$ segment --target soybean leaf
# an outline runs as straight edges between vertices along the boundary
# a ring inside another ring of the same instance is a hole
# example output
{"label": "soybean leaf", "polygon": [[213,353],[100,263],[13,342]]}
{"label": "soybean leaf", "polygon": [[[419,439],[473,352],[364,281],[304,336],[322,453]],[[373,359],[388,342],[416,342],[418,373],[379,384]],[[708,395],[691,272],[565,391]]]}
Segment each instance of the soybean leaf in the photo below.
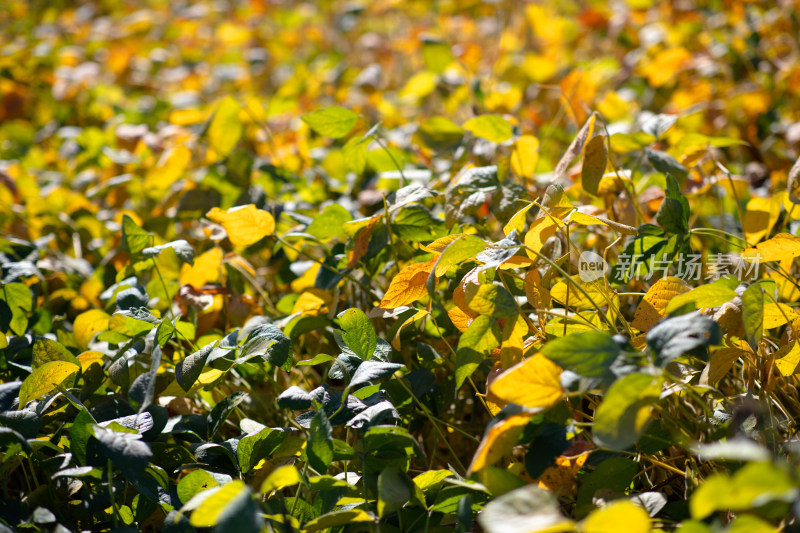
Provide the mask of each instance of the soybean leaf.
{"label": "soybean leaf", "polygon": [[193,248],[186,240],[180,239],[163,244],[149,247],[142,250],[142,255],[145,257],[157,257],[164,249],[172,248],[176,255],[181,261],[190,265],[194,264],[195,253]]}
{"label": "soybean leaf", "polygon": [[320,135],[331,138],[337,139],[345,136],[351,132],[358,119],[358,115],[352,111],[338,106],[333,106],[320,109],[304,115],[300,118],[313,130]]}
{"label": "soybean leaf", "polygon": [[125,214],[122,220],[122,249],[133,255],[137,254],[149,246],[153,237],[138,225],[129,215]]}
{"label": "soybean leaf", "polygon": [[696,312],[668,318],[658,323],[647,333],[646,340],[648,345],[656,354],[656,364],[662,366],[674,359],[684,354],[689,353],[704,360],[708,360],[706,347],[720,343],[722,338],[719,324],[711,319]]}
{"label": "soybean leaf", "polygon": [[597,331],[590,331],[582,333],[575,333],[549,341],[542,347],[541,351],[546,357],[566,370],[570,370],[584,377],[608,378],[610,374],[610,367],[620,353],[620,347],[608,333]]}
{"label": "soybean leaf", "polygon": [[349,386],[350,389],[355,389],[372,382],[376,382],[391,376],[396,371],[405,365],[379,361],[363,361],[357,368],[352,376]]}
{"label": "soybean leaf", "polygon": [[353,352],[357,356],[363,360],[367,360],[371,358],[375,350],[377,343],[377,336],[371,323],[365,313],[359,309],[355,308],[351,308],[339,314],[339,323],[344,332],[342,335],[342,339],[345,343]]}
{"label": "soybean leaf", "polygon": [[33,371],[23,382],[19,392],[19,407],[22,408],[29,402],[52,392],[59,386],[66,382],[80,370],[80,365],[70,362],[58,360],[44,363],[33,370]]}
{"label": "soybean leaf", "polygon": [[320,473],[325,473],[333,459],[332,428],[324,411],[318,409],[312,418],[310,428],[306,452],[309,463],[313,469]]}
{"label": "soybean leaf", "polygon": [[129,478],[135,478],[142,474],[153,455],[149,446],[141,440],[141,436],[137,433],[124,433],[105,428],[96,424],[93,428],[93,435],[98,440],[101,452],[118,468]]}
{"label": "soybean leaf", "polygon": [[583,189],[590,194],[597,195],[599,183],[605,172],[608,154],[604,136],[598,135],[589,140],[585,148],[584,159],[581,174],[581,180]]}
{"label": "soybean leaf", "polygon": [[208,428],[208,438],[212,439],[219,430],[232,411],[247,397],[247,393],[238,391],[228,396],[223,399],[212,409],[207,418]]}
{"label": "soybean leaf", "polygon": [[241,349],[241,355],[237,360],[237,364],[255,356],[260,356],[273,365],[287,370],[291,370],[292,362],[291,340],[285,335],[281,329],[273,324],[266,323],[256,327],[250,332],[244,345]]}
{"label": "soybean leaf", "polygon": [[602,402],[595,412],[593,436],[598,443],[611,449],[625,449],[634,443],[644,431],[651,420],[652,407],[658,402],[662,387],[663,377],[639,373],[634,373],[623,377],[611,385],[604,397]]}
{"label": "soybean leaf", "polygon": [[277,397],[278,406],[282,408],[287,408],[295,410],[301,410],[312,406],[313,398],[310,394],[299,387],[292,385]]}
{"label": "soybean leaf", "polygon": [[493,349],[499,345],[501,336],[495,319],[486,315],[481,315],[474,319],[460,339],[457,350],[455,375],[456,379],[456,391],[460,388],[466,380],[486,358]]}
{"label": "soybean leaf", "polygon": [[33,350],[33,357],[32,366],[34,369],[48,362],[55,361],[65,361],[80,366],[78,359],[73,355],[61,344],[52,340],[44,338],[40,338],[34,343]]}
{"label": "soybean leaf", "polygon": [[742,302],[742,318],[747,341],[755,353],[763,332],[764,306],[763,288],[757,284],[753,284],[748,287],[741,296]]}
{"label": "soybean leaf", "polygon": [[191,354],[175,365],[175,373],[178,383],[184,391],[190,390],[202,372],[208,357],[214,348],[214,342],[203,347],[199,350]]}

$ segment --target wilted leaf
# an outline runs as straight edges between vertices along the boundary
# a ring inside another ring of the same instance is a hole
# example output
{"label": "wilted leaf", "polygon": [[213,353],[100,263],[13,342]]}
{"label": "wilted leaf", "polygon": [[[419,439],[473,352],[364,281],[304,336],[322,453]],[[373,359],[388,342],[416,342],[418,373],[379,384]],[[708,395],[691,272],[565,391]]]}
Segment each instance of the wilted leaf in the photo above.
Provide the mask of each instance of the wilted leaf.
{"label": "wilted leaf", "polygon": [[605,172],[608,154],[605,142],[605,136],[599,135],[590,139],[586,145],[581,175],[581,181],[583,189],[590,194],[597,195],[598,187],[601,180]]}

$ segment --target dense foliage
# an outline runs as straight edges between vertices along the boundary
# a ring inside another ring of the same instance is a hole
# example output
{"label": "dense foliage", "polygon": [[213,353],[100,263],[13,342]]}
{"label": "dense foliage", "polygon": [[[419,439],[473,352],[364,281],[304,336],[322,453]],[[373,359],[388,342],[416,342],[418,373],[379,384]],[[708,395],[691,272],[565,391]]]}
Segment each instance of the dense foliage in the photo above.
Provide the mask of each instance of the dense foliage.
{"label": "dense foliage", "polygon": [[800,135],[800,12],[794,2],[682,1],[566,1],[336,2],[96,0],[91,2],[7,0],[0,10],[0,472],[0,530],[95,531],[486,531],[490,533],[646,531],[754,532],[798,529],[800,509],[798,298]]}

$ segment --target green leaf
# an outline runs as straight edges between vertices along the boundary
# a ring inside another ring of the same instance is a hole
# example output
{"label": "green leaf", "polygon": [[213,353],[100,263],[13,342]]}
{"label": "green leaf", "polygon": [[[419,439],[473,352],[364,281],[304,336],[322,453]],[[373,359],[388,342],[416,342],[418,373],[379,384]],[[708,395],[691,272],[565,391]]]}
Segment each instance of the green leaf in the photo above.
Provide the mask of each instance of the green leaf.
{"label": "green leaf", "polygon": [[380,361],[364,361],[358,366],[351,379],[348,388],[355,389],[367,384],[379,381],[389,377],[405,365]]}
{"label": "green leaf", "polygon": [[110,429],[113,425],[106,427],[93,425],[93,434],[99,443],[100,450],[105,457],[111,460],[114,465],[122,471],[124,475],[130,479],[137,479],[144,471],[153,455],[149,446],[141,440],[141,435],[132,429],[133,433],[117,431]]}
{"label": "green leaf", "polygon": [[649,162],[660,172],[674,176],[676,176],[682,180],[684,180],[688,175],[687,169],[676,159],[667,153],[659,150],[654,150],[647,148],[645,151]]}
{"label": "green leaf", "polygon": [[710,308],[719,306],[735,298],[737,294],[734,289],[738,285],[739,281],[735,278],[731,276],[726,276],[718,279],[711,283],[705,284],[686,292],[671,299],[666,308],[666,313],[670,314],[674,311],[690,303],[697,308]]}
{"label": "green leaf", "polygon": [[483,315],[487,315],[497,318],[506,318],[512,316],[518,312],[516,301],[509,291],[500,285],[492,284],[480,284],[474,292],[467,291],[466,300],[468,306],[475,311]]}
{"label": "green leaf", "polygon": [[80,365],[66,361],[57,360],[44,363],[33,370],[33,371],[23,382],[19,391],[19,409],[24,408],[27,403],[50,393],[80,371]]}
{"label": "green leaf", "polygon": [[652,406],[658,402],[662,387],[663,377],[639,373],[633,373],[620,379],[611,385],[595,413],[593,436],[597,442],[603,446],[613,449],[625,449],[634,443],[644,431],[651,420]]}
{"label": "green leaf", "polygon": [[287,432],[279,429],[271,428],[267,427],[254,434],[248,435],[240,439],[237,446],[236,451],[237,456],[242,473],[249,472],[260,460],[268,458],[270,454],[274,452],[287,436]]}
{"label": "green leaf", "polygon": [[447,245],[437,260],[426,282],[428,291],[431,296],[434,296],[435,290],[435,283],[437,276],[443,275],[451,266],[459,264],[464,261],[471,259],[475,259],[477,254],[486,249],[489,245],[482,239],[474,235],[465,234],[460,236]]}
{"label": "green leaf", "polygon": [[273,324],[266,323],[258,326],[250,332],[237,360],[237,365],[255,356],[259,356],[274,366],[282,368],[287,371],[291,370],[293,361],[291,340],[285,335],[281,329]]}
{"label": "green leaf", "polygon": [[382,518],[399,509],[411,498],[412,493],[409,486],[411,482],[405,474],[395,467],[387,467],[378,475],[378,502],[377,506],[378,514]]}
{"label": "green leaf", "polygon": [[499,346],[501,336],[495,319],[486,315],[481,315],[474,319],[459,340],[456,357],[455,375],[456,379],[456,391],[462,386],[465,381],[489,355],[494,348]]}
{"label": "green leaf", "polygon": [[608,154],[604,136],[599,135],[594,137],[586,144],[581,174],[582,188],[591,195],[597,195],[598,187],[601,180],[605,172]]}
{"label": "green leaf", "polygon": [[276,400],[279,407],[283,408],[287,408],[295,410],[302,410],[310,407],[313,403],[313,397],[307,392],[295,385],[292,385],[279,395]]}
{"label": "green leaf", "polygon": [[722,337],[719,324],[711,319],[696,312],[689,314],[671,317],[661,321],[648,331],[646,338],[647,344],[656,354],[656,364],[662,366],[683,354],[690,353],[703,360],[708,360],[706,347],[721,343]]}
{"label": "green leaf", "polygon": [[465,130],[445,117],[435,116],[421,124],[418,130],[418,134],[423,144],[434,150],[439,151],[453,150],[461,144]]}
{"label": "green leaf", "polygon": [[166,344],[175,333],[176,329],[174,325],[171,320],[165,318],[158,327],[156,331],[156,339],[158,343],[163,348]]}
{"label": "green leaf", "polygon": [[211,411],[207,417],[208,429],[208,438],[212,439],[219,430],[232,411],[247,397],[247,393],[238,391],[226,397],[218,403]]}
{"label": "green leaf", "polygon": [[588,331],[588,332],[572,334],[549,341],[540,349],[541,353],[564,369],[572,371],[584,377],[605,378],[609,377],[611,365],[620,353],[620,347],[608,333],[597,331]]}
{"label": "green leaf", "polygon": [[672,233],[683,234],[689,231],[688,222],[690,211],[688,200],[680,192],[680,187],[674,177],[669,173],[666,178],[666,188],[665,197],[656,215],[656,221],[666,230]]}
{"label": "green leaf", "polygon": [[89,439],[93,436],[93,426],[96,422],[90,413],[85,409],[81,409],[78,414],[74,419],[69,433],[70,441],[70,451],[78,463],[84,466],[87,462],[87,447]]}
{"label": "green leaf", "polygon": [[142,255],[145,257],[157,257],[164,249],[172,249],[181,261],[190,265],[194,265],[194,259],[195,253],[193,248],[186,240],[180,239],[160,245],[148,247],[142,250]]}
{"label": "green leaf", "polygon": [[358,175],[362,175],[366,167],[367,159],[367,150],[369,142],[363,139],[359,139],[358,137],[353,137],[346,142],[342,150],[348,169]]}
{"label": "green leaf", "polygon": [[242,132],[242,125],[239,119],[240,106],[236,99],[230,96],[226,96],[218,105],[211,121],[207,132],[210,146],[219,156],[223,158],[229,155],[241,138]]}
{"label": "green leaf", "polygon": [[336,358],[330,355],[326,354],[318,354],[310,359],[297,362],[297,366],[312,366],[321,364],[335,360]]}
{"label": "green leaf", "polygon": [[2,291],[0,291],[0,328],[4,332],[10,331],[12,334],[20,336],[25,334],[27,328],[29,316],[33,309],[33,301],[30,288],[26,285],[22,283],[9,283],[2,286]]}
{"label": "green leaf", "polygon": [[181,360],[175,367],[175,373],[177,381],[181,388],[186,391],[190,390],[201,374],[208,356],[215,347],[215,342],[205,346]]}
{"label": "green leaf", "polygon": [[507,141],[512,138],[513,134],[512,125],[500,115],[490,114],[477,116],[464,123],[463,127],[477,137],[479,137],[495,143],[501,143]]}
{"label": "green leaf", "polygon": [[756,283],[747,287],[742,296],[742,318],[746,335],[746,340],[756,354],[757,346],[762,337],[763,329],[764,303],[764,296],[762,287]]}
{"label": "green leaf", "polygon": [[321,240],[333,238],[342,238],[347,236],[342,228],[345,223],[353,220],[352,214],[339,204],[335,203],[326,207],[322,212],[315,216],[312,222],[305,231]]}
{"label": "green leaf", "polygon": [[319,135],[335,139],[343,137],[350,133],[358,120],[358,115],[352,111],[338,106],[333,106],[320,109],[304,115],[300,118],[314,130]]}
{"label": "green leaf", "polygon": [[324,474],[333,460],[332,428],[324,410],[318,409],[312,418],[310,427],[307,447],[306,452],[308,460],[312,468],[318,472]]}
{"label": "green leaf", "polygon": [[180,480],[177,486],[177,495],[181,502],[185,504],[196,494],[205,490],[219,486],[219,484],[213,476],[207,471],[201,469],[197,469],[191,471]]}
{"label": "green leaf", "polygon": [[367,360],[371,358],[377,345],[377,336],[373,327],[369,319],[364,312],[356,308],[350,308],[338,315],[340,326],[344,331],[342,338],[345,343],[357,356],[363,360]]}
{"label": "green leaf", "polygon": [[639,470],[637,463],[625,457],[611,457],[598,465],[596,469],[583,478],[577,497],[575,513],[576,518],[581,518],[591,512],[595,507],[593,500],[597,491],[602,489],[622,493],[627,489]]}
{"label": "green leaf", "polygon": [[67,350],[64,346],[57,342],[46,338],[41,338],[34,342],[32,367],[35,369],[46,363],[54,361],[65,361],[80,366],[79,360]]}
{"label": "green leaf", "polygon": [[152,236],[137,224],[129,215],[125,214],[122,219],[122,249],[133,255],[137,254],[142,251],[150,245],[152,240]]}

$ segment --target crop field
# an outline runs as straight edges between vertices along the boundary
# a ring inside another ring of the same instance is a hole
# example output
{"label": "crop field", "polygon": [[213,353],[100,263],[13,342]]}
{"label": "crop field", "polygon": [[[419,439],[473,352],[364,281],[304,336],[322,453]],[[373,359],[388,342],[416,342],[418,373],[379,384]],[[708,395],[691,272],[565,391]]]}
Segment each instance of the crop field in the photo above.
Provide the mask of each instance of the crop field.
{"label": "crop field", "polygon": [[293,1],[289,0],[5,0],[0,7],[0,531],[64,532],[601,533],[758,533],[800,530],[800,236],[800,3],[788,0]]}

